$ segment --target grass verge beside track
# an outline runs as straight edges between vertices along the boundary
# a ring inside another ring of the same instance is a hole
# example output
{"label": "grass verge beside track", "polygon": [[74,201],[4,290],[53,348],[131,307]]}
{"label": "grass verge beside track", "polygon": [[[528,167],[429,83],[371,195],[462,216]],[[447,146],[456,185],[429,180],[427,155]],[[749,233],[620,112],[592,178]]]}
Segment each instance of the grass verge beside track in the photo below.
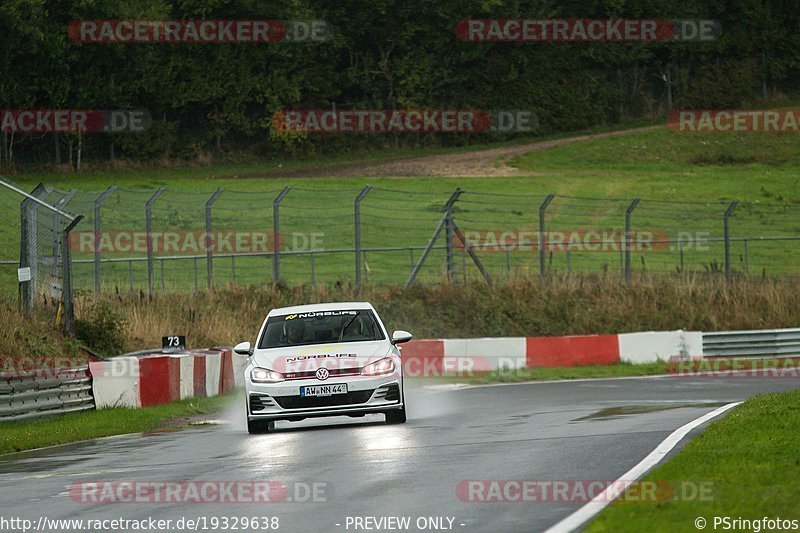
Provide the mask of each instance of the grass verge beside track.
{"label": "grass verge beside track", "polygon": [[570,367],[548,367],[517,369],[508,369],[464,375],[443,375],[445,382],[453,382],[473,384],[508,383],[553,380],[590,379],[660,375],[670,375],[683,378],[704,377],[710,375],[731,375],[794,378],[800,377],[800,358],[789,357],[771,358],[715,358],[696,360],[668,361],[661,360],[653,363],[637,364],[626,362],[609,365],[590,365]]}
{"label": "grass verge beside track", "polygon": [[128,408],[113,408],[66,415],[56,418],[24,422],[5,423],[0,426],[0,454],[9,453],[108,436],[151,431],[174,429],[187,426],[197,416],[221,411],[235,399],[235,392],[221,396],[185,399],[174,403],[138,409]]}
{"label": "grass verge beside track", "polygon": [[456,376],[444,376],[443,381],[448,382],[467,383],[472,385],[498,383],[510,383],[534,381],[620,377],[668,374],[670,368],[667,362],[660,361],[655,363],[641,364],[622,363],[611,365],[591,365],[572,367],[550,367],[501,370],[472,375]]}
{"label": "grass verge beside track", "polygon": [[[623,501],[612,504],[588,527],[586,531],[639,531],[644,523],[649,531],[695,531],[695,519],[701,516],[705,521],[707,530],[726,529],[723,522],[714,527],[714,518],[747,519],[757,521],[763,518],[800,519],[797,502],[800,497],[800,442],[796,437],[800,419],[800,389],[789,393],[766,394],[749,399],[694,439],[672,460],[652,471],[644,480],[668,484],[673,487],[680,486],[682,482],[707,483],[710,488],[710,497],[673,499],[657,503]],[[762,524],[734,529],[749,530],[768,529]]]}

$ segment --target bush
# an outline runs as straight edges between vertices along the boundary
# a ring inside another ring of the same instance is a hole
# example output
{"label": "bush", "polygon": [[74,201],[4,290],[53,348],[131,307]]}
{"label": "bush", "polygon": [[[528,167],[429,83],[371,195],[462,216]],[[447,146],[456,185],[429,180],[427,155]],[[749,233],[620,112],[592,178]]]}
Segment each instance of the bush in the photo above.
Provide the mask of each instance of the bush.
{"label": "bush", "polygon": [[179,143],[178,132],[178,124],[174,122],[167,122],[159,121],[151,124],[147,131],[117,134],[113,137],[122,157],[127,157],[133,160],[150,160],[162,157],[172,157]]}
{"label": "bush", "polygon": [[90,350],[98,355],[107,356],[119,355],[123,350],[126,339],[126,329],[127,321],[120,313],[116,311],[105,301],[87,306],[85,312],[86,316],[76,319],[74,324],[76,337],[85,343]]}

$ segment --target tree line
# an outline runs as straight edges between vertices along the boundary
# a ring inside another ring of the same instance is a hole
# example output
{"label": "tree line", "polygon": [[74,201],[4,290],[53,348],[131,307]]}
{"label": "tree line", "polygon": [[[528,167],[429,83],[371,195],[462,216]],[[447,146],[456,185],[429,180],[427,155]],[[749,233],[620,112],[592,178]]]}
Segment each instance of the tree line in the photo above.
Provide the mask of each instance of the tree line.
{"label": "tree line", "polygon": [[[265,2],[257,0],[2,0],[0,12],[0,109],[146,110],[151,120],[143,132],[87,133],[1,132],[0,161],[7,170],[58,162],[76,165],[82,161],[188,159],[215,157],[277,157],[388,146],[451,145],[507,138],[513,133],[451,134],[305,134],[274,127],[274,116],[284,109],[522,109],[536,112],[538,133],[573,130],[635,118],[659,116],[670,109],[726,109],[757,100],[791,95],[798,78],[800,16],[790,0],[700,0],[686,3],[667,0],[452,0],[373,0],[284,0]],[[509,42],[465,40],[456,30],[465,19],[660,19],[715,20],[721,35],[709,41],[605,42]],[[323,40],[290,40],[266,43],[140,43],[76,42],[73,30],[81,20],[262,20],[324,22],[328,33]]]}

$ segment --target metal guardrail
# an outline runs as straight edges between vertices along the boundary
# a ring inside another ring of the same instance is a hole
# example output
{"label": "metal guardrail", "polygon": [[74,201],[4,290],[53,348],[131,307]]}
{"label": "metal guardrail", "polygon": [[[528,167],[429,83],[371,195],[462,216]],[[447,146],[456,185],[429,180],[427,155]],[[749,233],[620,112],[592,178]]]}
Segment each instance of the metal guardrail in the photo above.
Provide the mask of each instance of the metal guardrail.
{"label": "metal guardrail", "polygon": [[704,357],[741,357],[745,356],[754,357],[800,355],[800,328],[783,329],[721,332],[703,333],[703,351]]}
{"label": "metal guardrail", "polygon": [[55,370],[51,372],[16,375],[5,374],[0,376],[0,422],[18,421],[96,409],[92,392],[92,381],[87,367],[78,368]]}

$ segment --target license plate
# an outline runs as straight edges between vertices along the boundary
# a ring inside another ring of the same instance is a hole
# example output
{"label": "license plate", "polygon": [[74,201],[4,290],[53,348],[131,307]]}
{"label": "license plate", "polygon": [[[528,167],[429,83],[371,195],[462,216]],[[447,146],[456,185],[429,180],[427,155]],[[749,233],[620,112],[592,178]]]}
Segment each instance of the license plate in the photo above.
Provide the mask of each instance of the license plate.
{"label": "license plate", "polygon": [[332,384],[330,385],[308,386],[300,388],[300,397],[323,396],[329,396],[339,394],[347,394],[347,384]]}

